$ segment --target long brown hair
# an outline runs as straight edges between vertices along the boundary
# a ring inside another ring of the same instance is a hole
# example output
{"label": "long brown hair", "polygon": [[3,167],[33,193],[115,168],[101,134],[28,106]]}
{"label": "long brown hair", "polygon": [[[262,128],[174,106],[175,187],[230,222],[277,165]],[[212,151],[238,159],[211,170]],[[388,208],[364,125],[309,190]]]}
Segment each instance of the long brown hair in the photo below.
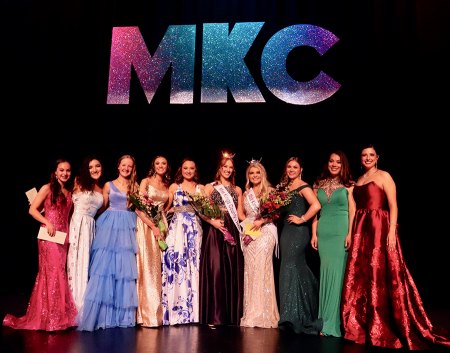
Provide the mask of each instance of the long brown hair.
{"label": "long brown hair", "polygon": [[236,173],[234,161],[232,157],[222,155],[219,161],[217,166],[217,170],[215,176],[215,181],[220,181],[220,169],[224,166],[227,161],[231,161],[233,165],[233,170],[229,178],[230,184],[233,186],[235,186],[235,175]]}
{"label": "long brown hair", "polygon": [[156,175],[155,163],[157,158],[163,158],[165,159],[167,163],[167,167],[166,172],[163,176],[162,180],[163,184],[167,187],[169,187],[171,183],[171,168],[167,158],[166,157],[161,155],[157,155],[152,159],[150,167],[148,172],[147,175],[149,177]]}
{"label": "long brown hair", "polygon": [[[63,163],[67,163],[71,166],[70,162],[66,159],[61,158],[57,160],[56,159],[55,166],[53,170],[53,171],[50,175],[50,179],[49,183],[50,183],[51,196],[50,200],[52,205],[56,204],[59,198],[64,204],[66,201],[66,196],[62,193],[62,188],[56,177],[55,173],[57,170],[59,165]],[[65,188],[66,186],[67,190],[72,190],[73,187],[72,178],[68,178],[70,179],[65,183]]]}
{"label": "long brown hair", "polygon": [[345,187],[349,187],[354,184],[351,173],[350,166],[348,159],[346,155],[343,151],[339,150],[334,150],[329,153],[327,161],[324,166],[322,172],[315,182],[315,185],[318,185],[320,181],[324,180],[331,177],[328,167],[328,162],[332,154],[337,154],[340,158],[341,164],[341,168],[339,176],[340,181]]}

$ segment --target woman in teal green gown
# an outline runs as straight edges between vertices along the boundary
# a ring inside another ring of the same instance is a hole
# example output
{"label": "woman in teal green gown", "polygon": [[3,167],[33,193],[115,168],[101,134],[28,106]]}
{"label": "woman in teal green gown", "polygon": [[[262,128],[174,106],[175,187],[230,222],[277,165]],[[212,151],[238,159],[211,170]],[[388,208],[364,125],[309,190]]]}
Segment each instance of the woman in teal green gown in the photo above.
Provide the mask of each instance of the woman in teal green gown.
{"label": "woman in teal green gown", "polygon": [[344,274],[347,260],[347,251],[351,241],[351,226],[355,212],[355,203],[352,196],[353,186],[348,160],[345,154],[338,150],[330,153],[328,161],[313,187],[321,205],[321,209],[314,219],[312,225],[312,235],[311,244],[314,249],[318,250],[320,258],[319,316],[323,321],[322,335],[338,337],[342,337],[340,315],[341,297]]}
{"label": "woman in teal green gown", "polygon": [[301,179],[302,167],[300,159],[296,157],[290,157],[287,162],[281,184],[289,186],[289,191],[293,191],[292,201],[287,207],[280,238],[280,255],[281,259],[279,277],[280,311],[280,320],[278,325],[280,329],[290,328],[296,333],[319,334],[322,328],[322,322],[318,317],[318,281],[306,262],[306,248],[310,241],[311,235],[308,221],[312,219],[320,209],[320,204],[310,185]]}

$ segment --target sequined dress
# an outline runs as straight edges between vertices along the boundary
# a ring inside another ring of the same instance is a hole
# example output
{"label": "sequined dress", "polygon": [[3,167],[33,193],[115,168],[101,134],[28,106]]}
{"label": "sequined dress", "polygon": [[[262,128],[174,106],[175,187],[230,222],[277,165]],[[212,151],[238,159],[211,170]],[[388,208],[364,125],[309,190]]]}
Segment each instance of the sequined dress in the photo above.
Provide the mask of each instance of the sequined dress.
{"label": "sequined dress", "polygon": [[306,262],[306,248],[310,242],[311,235],[308,224],[302,223],[299,225],[287,222],[287,215],[293,214],[299,216],[303,215],[307,209],[307,202],[299,193],[304,187],[311,187],[308,185],[304,185],[296,189],[291,203],[288,207],[282,230],[280,237],[280,254],[281,260],[279,278],[280,312],[279,328],[291,328],[295,333],[318,334],[322,328],[322,320],[318,318],[318,281]]}
{"label": "sequined dress", "polygon": [[95,235],[95,222],[94,218],[98,210],[103,204],[103,197],[101,193],[92,191],[83,191],[72,195],[74,210],[70,220],[69,233],[69,248],[67,260],[67,272],[69,284],[72,294],[79,311],[83,303],[84,295],[88,280],[89,256],[91,245]]}
{"label": "sequined dress", "polygon": [[317,195],[318,199],[321,204],[321,208],[318,220],[317,230],[318,242],[318,251],[320,258],[319,313],[319,317],[323,319],[323,327],[321,332],[326,335],[330,335],[336,337],[341,337],[341,297],[343,280],[347,259],[347,252],[345,248],[345,239],[348,233],[349,229],[348,190],[341,184],[336,183],[334,184],[326,181],[318,185]]}
{"label": "sequined dress", "polygon": [[78,330],[94,331],[101,328],[126,327],[135,326],[137,302],[136,281],[137,277],[136,258],[137,247],[136,242],[136,213],[127,208],[127,195],[116,187],[113,182],[109,182],[109,207],[98,218],[96,222],[96,234],[91,247],[89,271],[89,279],[85,293],[85,299],[78,320]]}
{"label": "sequined dress", "polygon": [[[244,260],[244,300],[243,315],[240,321],[241,326],[253,327],[272,328],[278,327],[278,322],[280,318],[278,309],[275,286],[273,263],[273,258],[274,250],[278,242],[278,235],[276,226],[272,223],[266,223],[261,228],[261,235],[252,241],[247,245],[242,245]],[[247,197],[244,196],[244,207],[247,218],[253,222],[259,212],[253,209]]]}
{"label": "sequined dress", "polygon": [[[137,324],[148,327],[162,326],[162,314],[163,310],[161,301],[162,291],[162,254],[157,241],[150,228],[138,217],[137,224],[136,240],[138,245],[137,262],[138,277],[137,282],[138,301],[137,316]],[[149,183],[147,186],[147,195],[163,209],[165,203],[168,199],[168,192],[157,189]],[[168,227],[165,218],[162,219]]]}
{"label": "sequined dress", "polygon": [[432,348],[432,344],[440,344],[450,347],[450,340],[437,333],[426,313],[420,295],[404,260],[398,235],[395,251],[387,251],[387,238],[389,227],[389,209],[385,192],[373,181],[360,186],[355,185],[353,193],[356,204],[356,211],[352,231],[353,240],[350,248],[343,288],[342,301],[342,321],[346,339],[362,344],[366,343],[375,346],[386,348],[398,348],[405,347],[411,350]]}
{"label": "sequined dress", "polygon": [[[168,248],[163,254],[162,285],[163,325],[169,325],[182,324],[199,322],[199,283],[200,251],[203,231],[201,221],[188,202],[188,198],[180,184],[175,192],[173,200],[174,214],[170,224],[166,240]],[[201,192],[198,187],[195,192]]]}
{"label": "sequined dress", "polygon": [[[67,329],[76,325],[76,320],[77,310],[69,288],[66,272],[66,263],[69,240],[66,235],[65,243],[63,244],[42,240],[38,240],[38,272],[27,309],[26,314],[21,317],[16,317],[10,314],[6,315],[3,321],[3,325],[18,329],[54,331]],[[68,193],[64,200],[58,199],[56,204],[52,205],[50,200],[51,192],[44,201],[45,217],[54,224],[56,230],[68,233],[69,214],[72,204],[71,193]]]}
{"label": "sequined dress", "polygon": [[[244,262],[242,251],[240,244],[240,235],[239,231],[228,213],[224,215],[224,226],[229,230],[236,242],[236,245],[231,245],[225,241],[223,233],[219,230],[205,222],[201,249],[200,272],[200,323],[218,325],[239,325],[243,312],[243,284]],[[225,205],[219,192],[214,188],[210,196],[213,201],[224,209]],[[238,196],[233,186],[225,187],[232,197],[235,205],[237,208]]]}

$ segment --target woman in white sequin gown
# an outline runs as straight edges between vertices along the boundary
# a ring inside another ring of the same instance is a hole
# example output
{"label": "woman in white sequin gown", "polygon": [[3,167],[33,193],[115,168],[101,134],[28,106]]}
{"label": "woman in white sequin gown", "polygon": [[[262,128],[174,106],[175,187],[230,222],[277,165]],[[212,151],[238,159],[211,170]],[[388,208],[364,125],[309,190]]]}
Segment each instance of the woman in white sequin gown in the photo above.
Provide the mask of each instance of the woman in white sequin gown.
{"label": "woman in white sequin gown", "polygon": [[246,220],[251,224],[253,229],[259,230],[260,234],[252,236],[246,235],[241,239],[244,258],[244,304],[243,315],[240,321],[240,326],[268,328],[278,328],[279,314],[276,297],[273,263],[274,248],[278,248],[278,236],[277,229],[273,222],[269,219],[263,219],[259,218],[259,200],[266,195],[271,189],[264,166],[258,161],[252,160],[246,170],[246,191],[244,192],[243,203]]}

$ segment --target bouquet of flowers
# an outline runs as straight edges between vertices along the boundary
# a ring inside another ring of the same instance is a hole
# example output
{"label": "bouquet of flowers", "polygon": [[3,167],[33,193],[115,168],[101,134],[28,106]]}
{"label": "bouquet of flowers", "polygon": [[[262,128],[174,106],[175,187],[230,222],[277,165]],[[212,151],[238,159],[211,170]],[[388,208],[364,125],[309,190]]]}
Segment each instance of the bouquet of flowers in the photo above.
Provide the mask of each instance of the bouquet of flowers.
{"label": "bouquet of flowers", "polygon": [[283,187],[279,184],[272,190],[271,190],[267,196],[261,199],[260,204],[260,217],[263,218],[269,219],[273,221],[279,218],[283,210],[291,203],[293,194],[294,192],[289,190],[289,186],[287,185]]}
{"label": "bouquet of flowers", "polygon": [[[161,233],[165,233],[166,227],[162,219],[162,212],[158,204],[153,201],[147,194],[137,193],[131,193],[129,197],[130,202],[138,209],[144,212],[149,219],[156,225],[157,225]],[[168,247],[164,240],[160,237],[158,240],[158,244],[161,250],[165,251]]]}
{"label": "bouquet of flowers", "polygon": [[[189,203],[200,216],[201,218],[205,217],[211,219],[223,219],[224,216],[222,211],[217,204],[213,203],[211,199],[204,195],[200,193],[196,193],[192,194],[185,192],[188,198]],[[231,245],[236,245],[236,242],[230,232],[226,228],[222,228],[225,240]]]}

